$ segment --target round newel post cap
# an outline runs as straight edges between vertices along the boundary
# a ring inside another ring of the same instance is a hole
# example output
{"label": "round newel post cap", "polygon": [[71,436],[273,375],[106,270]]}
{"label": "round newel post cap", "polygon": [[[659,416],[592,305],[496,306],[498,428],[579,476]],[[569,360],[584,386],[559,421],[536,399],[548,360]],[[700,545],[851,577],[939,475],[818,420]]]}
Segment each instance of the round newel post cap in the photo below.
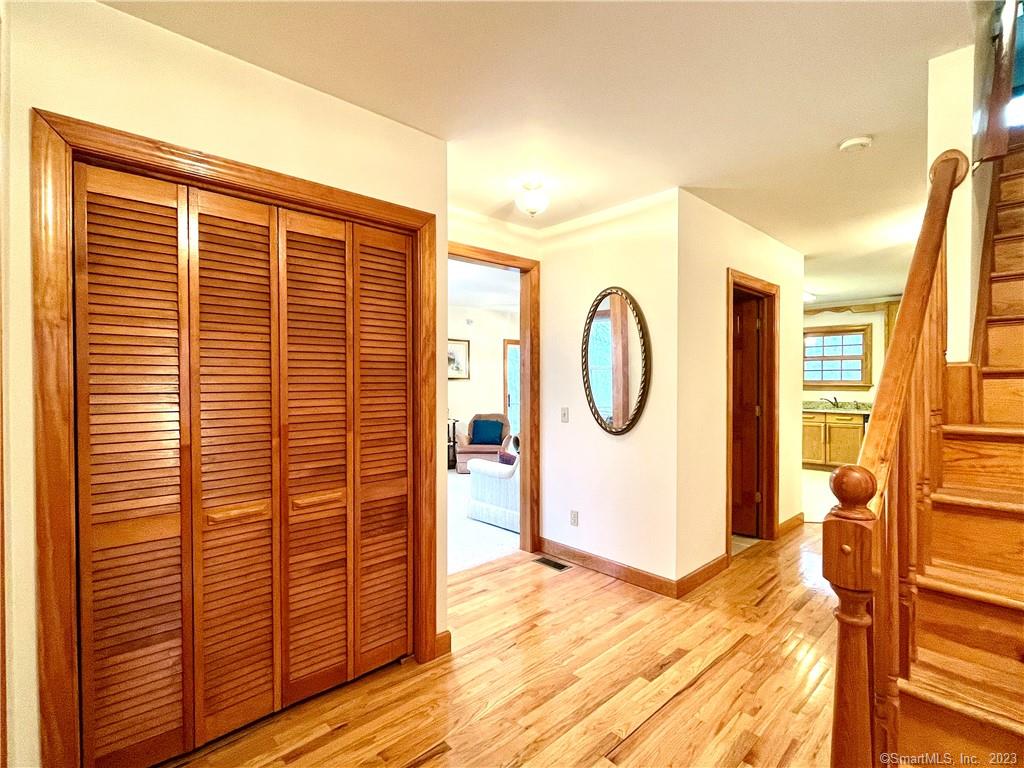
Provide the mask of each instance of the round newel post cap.
{"label": "round newel post cap", "polygon": [[866,507],[876,493],[877,485],[874,475],[864,467],[857,465],[843,465],[834,470],[830,479],[830,486],[832,490],[842,507]]}

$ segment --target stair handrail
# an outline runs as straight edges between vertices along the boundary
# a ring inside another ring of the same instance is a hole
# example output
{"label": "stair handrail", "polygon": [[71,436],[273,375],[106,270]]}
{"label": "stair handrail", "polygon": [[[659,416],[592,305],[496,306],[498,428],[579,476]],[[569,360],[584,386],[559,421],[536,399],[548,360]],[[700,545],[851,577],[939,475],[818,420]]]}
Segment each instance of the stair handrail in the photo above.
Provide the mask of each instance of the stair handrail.
{"label": "stair handrail", "polygon": [[[930,169],[931,184],[926,209],[891,338],[858,464],[841,466],[833,472],[829,484],[839,503],[831,509],[823,524],[823,573],[840,600],[835,612],[838,628],[831,754],[832,768],[869,768],[879,762],[876,740],[875,683],[872,662],[872,615],[888,616],[889,606],[871,606],[876,593],[877,570],[885,579],[893,571],[877,566],[879,553],[872,550],[880,531],[875,530],[896,455],[919,345],[929,316],[929,307],[942,259],[947,220],[953,192],[966,177],[970,164],[963,152],[952,148],[938,155]],[[894,600],[894,585],[885,584],[887,601]]]}
{"label": "stair handrail", "polygon": [[1007,107],[1013,96],[1014,68],[1016,53],[1017,17],[1018,0],[1006,0],[998,13],[998,22],[993,47],[993,66],[988,83],[988,97],[981,102],[984,112],[982,121],[983,129],[977,137],[975,159],[979,161],[994,160],[1007,154],[1009,146],[1009,126],[1007,122]]}

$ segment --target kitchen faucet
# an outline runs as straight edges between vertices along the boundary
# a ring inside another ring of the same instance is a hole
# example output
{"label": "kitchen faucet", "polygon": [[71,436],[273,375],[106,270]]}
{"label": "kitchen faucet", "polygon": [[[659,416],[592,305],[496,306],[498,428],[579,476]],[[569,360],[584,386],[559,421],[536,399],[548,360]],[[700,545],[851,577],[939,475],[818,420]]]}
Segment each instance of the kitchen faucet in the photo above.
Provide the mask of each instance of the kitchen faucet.
{"label": "kitchen faucet", "polygon": [[835,408],[839,408],[840,406],[838,399],[835,395],[833,398],[822,397],[821,400],[835,407]]}

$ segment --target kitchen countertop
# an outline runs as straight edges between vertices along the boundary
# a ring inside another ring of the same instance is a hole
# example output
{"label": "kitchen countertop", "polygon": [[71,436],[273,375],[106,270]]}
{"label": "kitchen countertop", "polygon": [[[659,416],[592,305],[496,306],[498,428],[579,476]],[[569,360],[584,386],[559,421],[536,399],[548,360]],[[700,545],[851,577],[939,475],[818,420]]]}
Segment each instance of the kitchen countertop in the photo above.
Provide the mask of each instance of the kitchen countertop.
{"label": "kitchen countertop", "polygon": [[871,415],[871,404],[859,402],[841,402],[840,407],[836,407],[821,401],[803,401],[802,410],[806,412],[840,413],[847,414]]}
{"label": "kitchen countertop", "polygon": [[869,410],[844,409],[828,408],[805,408],[802,410],[806,413],[826,413],[847,414],[870,415],[871,411]]}

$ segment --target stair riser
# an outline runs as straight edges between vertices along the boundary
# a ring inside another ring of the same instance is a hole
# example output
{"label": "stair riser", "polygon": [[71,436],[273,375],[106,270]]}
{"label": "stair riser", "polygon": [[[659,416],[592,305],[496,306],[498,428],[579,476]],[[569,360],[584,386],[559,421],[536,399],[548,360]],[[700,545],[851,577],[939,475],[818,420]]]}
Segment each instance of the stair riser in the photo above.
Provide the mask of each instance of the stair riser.
{"label": "stair riser", "polygon": [[946,434],[943,439],[943,450],[942,481],[944,486],[966,488],[991,488],[1016,490],[1024,486],[1024,443],[1008,438],[969,438]]}
{"label": "stair riser", "polygon": [[982,416],[983,422],[993,424],[1012,424],[1019,425],[1024,424],[1024,378],[1008,377],[985,377],[982,384]]}
{"label": "stair riser", "polygon": [[1015,514],[936,503],[932,508],[931,538],[928,550],[929,560],[939,566],[950,565],[975,571],[980,575],[994,571],[996,576],[1009,575],[1020,579],[1021,589],[1011,597],[1024,600],[1024,517]]}
{"label": "stair riser", "polygon": [[1008,202],[1018,200],[1024,200],[1024,176],[1012,176],[1000,179],[999,202]]}
{"label": "stair riser", "polygon": [[1024,367],[1024,322],[1008,322],[1004,323],[988,323],[987,354],[987,364],[991,366],[1012,367]]}
{"label": "stair riser", "polygon": [[918,647],[963,660],[993,671],[993,678],[1004,681],[1010,693],[1015,689],[1015,682],[1024,679],[1024,612],[963,597],[919,588],[916,609],[917,626],[916,639]]}
{"label": "stair riser", "polygon": [[1011,206],[1013,207],[1002,208],[997,211],[996,234],[1007,234],[1024,232],[1024,206]]}
{"label": "stair riser", "polygon": [[1001,162],[1002,166],[1001,169],[1002,173],[1010,173],[1024,171],[1024,153],[1020,152],[1012,152],[1003,158]]}
{"label": "stair riser", "polygon": [[1024,270],[1024,239],[1018,239],[999,242],[995,243],[993,272],[1008,272]]}
{"label": "stair riser", "polygon": [[900,696],[899,752],[904,755],[915,755],[935,752],[952,754],[959,765],[959,754],[970,755],[978,758],[978,765],[988,765],[991,753],[1024,754],[1024,737],[982,720],[970,717],[963,713],[922,700],[903,692]]}
{"label": "stair riser", "polygon": [[991,304],[990,315],[999,316],[1024,314],[1024,277],[1008,279],[994,280],[991,285]]}

